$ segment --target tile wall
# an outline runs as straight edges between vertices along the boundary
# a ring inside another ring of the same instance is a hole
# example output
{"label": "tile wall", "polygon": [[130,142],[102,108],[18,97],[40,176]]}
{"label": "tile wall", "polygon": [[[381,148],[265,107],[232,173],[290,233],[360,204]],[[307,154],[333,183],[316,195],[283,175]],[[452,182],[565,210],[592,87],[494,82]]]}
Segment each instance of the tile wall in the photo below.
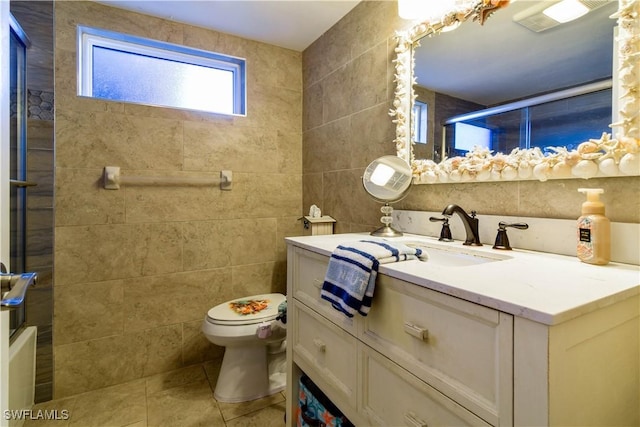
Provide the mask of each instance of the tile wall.
{"label": "tile wall", "polygon": [[[393,81],[394,31],[408,28],[411,23],[398,18],[396,1],[369,1],[365,0],[303,52],[303,209],[316,203],[323,212],[337,219],[336,232],[363,231],[379,227],[379,205],[368,198],[361,185],[361,176],[368,163],[378,156],[395,154],[394,137],[395,128],[388,114],[392,104],[395,85]],[[422,185],[414,186],[407,198],[394,206],[409,210],[441,211],[447,204],[456,203],[467,209],[486,214],[570,219],[579,217],[583,196],[576,191],[578,187],[600,187],[605,189],[603,199],[607,207],[607,216],[614,222],[640,223],[640,177],[583,180],[558,180],[541,183],[536,181],[493,183]]]}
{"label": "tile wall", "polygon": [[[301,234],[302,166],[302,92],[301,53],[208,30],[109,7],[93,2],[55,2],[56,119],[54,358],[56,399],[218,358],[222,350],[209,344],[198,329],[208,309],[231,298],[267,292],[286,291],[286,250],[283,237]],[[76,95],[76,28],[78,24],[102,28],[247,58],[248,117],[234,117],[81,98]],[[102,189],[102,168],[106,166],[120,166],[124,175],[217,176],[221,169],[233,170],[233,190],[223,192],[219,188],[159,187],[130,187],[115,191]]]}

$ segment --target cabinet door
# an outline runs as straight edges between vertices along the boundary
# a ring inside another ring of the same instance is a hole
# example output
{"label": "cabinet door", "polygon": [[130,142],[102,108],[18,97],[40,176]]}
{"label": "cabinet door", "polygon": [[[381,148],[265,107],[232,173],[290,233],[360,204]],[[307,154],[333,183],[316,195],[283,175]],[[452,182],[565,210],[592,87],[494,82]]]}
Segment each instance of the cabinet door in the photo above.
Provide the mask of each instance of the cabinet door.
{"label": "cabinet door", "polygon": [[371,311],[362,321],[359,335],[363,341],[438,390],[492,424],[511,425],[513,416],[513,319],[510,315],[383,275],[379,275]]}
{"label": "cabinet door", "polygon": [[356,339],[299,302],[294,300],[293,306],[287,309],[292,311],[294,321],[288,331],[287,339],[292,340],[293,356],[293,362],[302,368],[344,412],[348,414],[348,408],[342,408],[342,403],[347,403],[352,409],[356,407],[357,346]]}
{"label": "cabinet door", "polygon": [[327,318],[340,327],[355,335],[355,331],[354,318],[349,318],[342,313],[332,307],[331,303],[320,298],[320,293],[329,262],[329,257],[295,247],[291,248],[293,256],[289,256],[290,268],[292,277],[291,281],[293,296]]}
{"label": "cabinet door", "polygon": [[368,425],[389,426],[423,427],[432,426],[486,426],[490,425],[478,417],[375,351],[361,344],[362,370],[362,411],[368,419]]}

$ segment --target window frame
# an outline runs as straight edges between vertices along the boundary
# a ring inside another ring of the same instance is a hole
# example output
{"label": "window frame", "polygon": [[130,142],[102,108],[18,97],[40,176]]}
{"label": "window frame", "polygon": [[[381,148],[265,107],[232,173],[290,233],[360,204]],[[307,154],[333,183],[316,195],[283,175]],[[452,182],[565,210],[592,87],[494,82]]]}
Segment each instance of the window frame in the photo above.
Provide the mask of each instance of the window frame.
{"label": "window frame", "polygon": [[412,116],[414,120],[413,127],[413,143],[418,144],[428,144],[428,133],[427,135],[428,127],[428,109],[429,107],[427,103],[416,99],[412,108]]}
{"label": "window frame", "polygon": [[[82,25],[77,25],[77,78],[78,82],[77,95],[90,98],[178,109],[185,109],[225,115],[246,116],[246,59],[151,39]],[[187,108],[167,105],[147,104],[131,101],[102,98],[93,96],[93,46],[120,51],[131,54],[147,56],[159,59],[218,69],[233,72],[233,113],[220,112],[191,108]]]}

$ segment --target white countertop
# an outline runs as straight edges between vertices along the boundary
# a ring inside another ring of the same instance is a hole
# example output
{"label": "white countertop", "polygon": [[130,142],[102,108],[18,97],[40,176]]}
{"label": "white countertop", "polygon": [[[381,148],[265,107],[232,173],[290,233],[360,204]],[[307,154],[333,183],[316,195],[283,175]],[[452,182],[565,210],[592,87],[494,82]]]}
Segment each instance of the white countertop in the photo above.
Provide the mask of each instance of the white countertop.
{"label": "white countertop", "polygon": [[[600,308],[640,294],[640,266],[612,263],[605,266],[596,266],[583,263],[574,257],[522,250],[502,251],[492,249],[490,245],[479,247],[463,246],[461,241],[446,243],[432,237],[406,234],[400,240],[424,242],[428,245],[446,250],[459,250],[481,256],[507,258],[499,261],[473,265],[449,267],[415,260],[380,265],[380,273],[456,297],[548,325],[558,324]],[[337,245],[372,237],[367,233],[325,235],[285,238],[288,243],[329,257]]]}

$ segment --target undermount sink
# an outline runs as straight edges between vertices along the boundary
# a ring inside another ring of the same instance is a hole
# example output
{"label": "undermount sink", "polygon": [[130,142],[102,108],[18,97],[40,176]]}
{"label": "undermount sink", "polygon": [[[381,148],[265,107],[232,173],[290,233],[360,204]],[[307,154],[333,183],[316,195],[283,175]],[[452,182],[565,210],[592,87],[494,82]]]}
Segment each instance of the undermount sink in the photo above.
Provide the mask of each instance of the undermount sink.
{"label": "undermount sink", "polygon": [[451,243],[451,247],[442,247],[419,241],[411,240],[413,241],[402,241],[400,242],[410,247],[421,249],[428,254],[428,258],[425,262],[445,267],[461,267],[482,264],[510,259],[511,257],[507,255],[488,253],[471,249],[465,246],[462,247],[455,243]]}

